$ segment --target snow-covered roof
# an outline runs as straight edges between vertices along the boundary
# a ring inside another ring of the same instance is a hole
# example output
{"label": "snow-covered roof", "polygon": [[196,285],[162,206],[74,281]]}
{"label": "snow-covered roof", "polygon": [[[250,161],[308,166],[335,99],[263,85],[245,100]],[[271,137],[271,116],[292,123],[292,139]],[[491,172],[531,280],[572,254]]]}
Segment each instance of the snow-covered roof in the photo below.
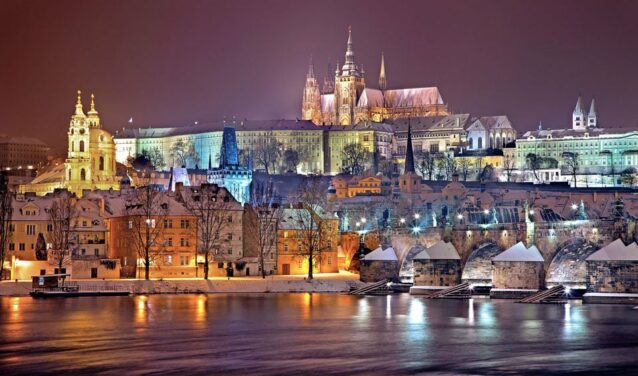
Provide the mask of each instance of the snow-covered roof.
{"label": "snow-covered roof", "polygon": [[441,240],[430,247],[427,248],[415,256],[414,259],[425,259],[423,260],[432,259],[461,259],[457,251],[452,243],[445,242]]}
{"label": "snow-covered roof", "polygon": [[395,251],[390,247],[385,249],[385,250],[380,247],[364,256],[364,261],[398,261]]}
{"label": "snow-covered roof", "polygon": [[359,99],[357,106],[360,107],[384,107],[384,96],[381,90],[369,88],[365,88],[362,93]]}
{"label": "snow-covered roof", "polygon": [[616,240],[589,256],[586,260],[589,261],[638,261],[638,246],[635,242],[626,246],[621,239],[616,239]]}
{"label": "snow-covered roof", "polygon": [[421,107],[429,105],[443,105],[444,103],[437,87],[424,87],[422,88],[413,88],[405,89],[387,90],[384,92],[385,104],[387,108],[406,107]]}
{"label": "snow-covered roof", "polygon": [[523,242],[518,242],[513,246],[498,255],[491,260],[496,261],[506,261],[529,262],[544,262],[544,259],[537,248],[533,244],[530,248],[526,248]]}

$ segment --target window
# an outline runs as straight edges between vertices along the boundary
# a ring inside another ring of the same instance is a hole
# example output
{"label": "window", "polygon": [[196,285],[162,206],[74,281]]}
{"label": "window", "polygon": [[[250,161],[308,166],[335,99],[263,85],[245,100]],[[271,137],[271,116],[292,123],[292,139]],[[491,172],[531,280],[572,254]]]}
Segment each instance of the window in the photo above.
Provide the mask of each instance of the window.
{"label": "window", "polygon": [[14,251],[15,249],[15,243],[9,243],[9,249],[10,251]]}
{"label": "window", "polygon": [[224,267],[224,263],[222,262],[218,262],[218,267],[219,269],[223,269]]}
{"label": "window", "polygon": [[172,228],[173,226],[173,221],[169,219],[165,219],[164,222],[164,228]]}
{"label": "window", "polygon": [[83,140],[82,139],[79,143],[79,150],[80,152],[84,152],[85,150],[84,144],[85,145]]}
{"label": "window", "polygon": [[327,260],[327,264],[330,265],[332,264],[332,260],[331,257],[328,257]]}
{"label": "window", "polygon": [[167,265],[172,265],[172,255],[165,255],[164,258],[164,264]]}
{"label": "window", "polygon": [[87,221],[82,221],[82,227],[87,227]]}
{"label": "window", "polygon": [[189,225],[189,220],[182,219],[181,221],[180,219],[180,227],[183,228],[189,228],[190,224]]}
{"label": "window", "polygon": [[47,224],[47,232],[52,232],[53,230],[53,225],[51,224]]}
{"label": "window", "polygon": [[133,222],[134,221],[130,220],[128,222],[128,229],[132,229],[133,227]]}
{"label": "window", "polygon": [[80,174],[80,180],[84,181],[85,179],[86,181],[86,173],[85,169],[81,169]]}
{"label": "window", "polygon": [[227,236],[227,240],[232,240],[233,238],[233,237],[232,233],[228,233]]}
{"label": "window", "polygon": [[298,269],[302,269],[303,263],[302,259],[301,261],[300,259],[298,262]]}
{"label": "window", "polygon": [[180,265],[183,266],[187,266],[188,264],[188,256],[180,256]]}
{"label": "window", "polygon": [[232,255],[233,254],[232,249],[233,248],[228,248],[228,255]]}
{"label": "window", "polygon": [[19,249],[20,251],[24,251],[25,249],[25,243],[19,243]]}
{"label": "window", "polygon": [[165,244],[167,246],[171,246],[173,245],[172,238],[173,237],[168,237],[167,239],[166,237]]}
{"label": "window", "polygon": [[101,156],[99,158],[99,169],[100,171],[104,171],[104,158],[105,157]]}
{"label": "window", "polygon": [[95,256],[99,256],[99,249],[95,248],[97,249],[94,249],[94,254]]}
{"label": "window", "polygon": [[232,215],[229,215],[227,221],[229,222],[227,223],[231,223],[233,222],[233,218]]}
{"label": "window", "polygon": [[11,232],[15,232],[15,224],[11,223],[13,224],[9,224],[9,231]]}
{"label": "window", "polygon": [[185,247],[189,246],[189,239],[187,238],[180,238],[180,246]]}
{"label": "window", "polygon": [[36,227],[36,226],[32,224],[28,224],[27,226],[26,224],[26,231],[27,235],[35,235]]}

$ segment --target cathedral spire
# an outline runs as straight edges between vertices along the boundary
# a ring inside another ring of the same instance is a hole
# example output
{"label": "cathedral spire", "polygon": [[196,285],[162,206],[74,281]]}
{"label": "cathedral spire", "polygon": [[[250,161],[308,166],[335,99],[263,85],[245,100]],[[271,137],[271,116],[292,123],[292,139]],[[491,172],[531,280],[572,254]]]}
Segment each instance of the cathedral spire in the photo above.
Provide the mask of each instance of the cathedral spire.
{"label": "cathedral spire", "polygon": [[386,90],[387,86],[384,61],[384,55],[382,51],[381,58],[381,64],[379,78],[379,89],[382,90]]}
{"label": "cathedral spire", "polygon": [[593,128],[597,127],[597,116],[595,103],[595,99],[592,99],[588,115],[587,114],[588,127]]}
{"label": "cathedral spire", "polygon": [[352,40],[351,25],[348,28],[348,35],[347,48],[345,56],[345,62],[342,69],[342,75],[346,76],[351,75],[359,76],[360,74],[359,70],[354,61],[354,57],[353,44]]}
{"label": "cathedral spire", "polygon": [[95,108],[95,102],[94,95],[92,92],[91,96],[91,100],[90,109],[88,113],[89,114],[98,114],[98,113]]}
{"label": "cathedral spire", "polygon": [[83,107],[81,99],[81,92],[79,89],[77,92],[77,100],[76,104],[75,115],[82,116],[86,116],[83,111]]}
{"label": "cathedral spire", "polygon": [[307,79],[313,79],[315,78],[314,71],[314,67],[312,59],[312,55],[310,58],[308,71],[307,75]]}
{"label": "cathedral spire", "polygon": [[408,119],[408,127],[407,144],[406,149],[405,166],[404,173],[415,173],[415,167],[413,150],[412,143],[411,128],[410,119]]}

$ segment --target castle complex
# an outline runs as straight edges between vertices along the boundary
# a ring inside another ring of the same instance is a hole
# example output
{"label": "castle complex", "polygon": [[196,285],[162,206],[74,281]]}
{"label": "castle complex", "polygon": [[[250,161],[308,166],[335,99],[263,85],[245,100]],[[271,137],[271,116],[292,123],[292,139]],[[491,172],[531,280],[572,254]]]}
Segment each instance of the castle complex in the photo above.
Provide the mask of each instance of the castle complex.
{"label": "castle complex", "polygon": [[366,87],[363,69],[355,63],[351,29],[349,27],[345,62],[341,68],[337,65],[333,86],[326,77],[321,93],[311,61],[307,75],[303,95],[301,118],[305,120],[311,120],[314,124],[351,125],[369,121],[382,122],[387,119],[408,118],[449,115],[448,110],[437,87],[427,87],[403,89],[387,89],[387,83],[384,58],[382,54],[378,89]]}

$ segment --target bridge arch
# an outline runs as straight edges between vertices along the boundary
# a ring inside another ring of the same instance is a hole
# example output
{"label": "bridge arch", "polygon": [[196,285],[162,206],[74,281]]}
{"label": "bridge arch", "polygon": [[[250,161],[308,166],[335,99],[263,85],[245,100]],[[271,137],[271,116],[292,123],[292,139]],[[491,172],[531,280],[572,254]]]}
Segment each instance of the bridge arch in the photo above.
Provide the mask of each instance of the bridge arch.
{"label": "bridge arch", "polygon": [[552,287],[556,285],[562,285],[574,288],[586,288],[587,271],[585,259],[600,248],[582,237],[575,237],[564,242],[557,247],[557,250],[550,264],[547,272],[546,283],[548,287]]}
{"label": "bridge arch", "polygon": [[487,285],[491,286],[492,280],[492,258],[503,251],[497,244],[491,241],[486,241],[476,246],[470,254],[463,269],[462,276],[462,281],[478,285]]}

